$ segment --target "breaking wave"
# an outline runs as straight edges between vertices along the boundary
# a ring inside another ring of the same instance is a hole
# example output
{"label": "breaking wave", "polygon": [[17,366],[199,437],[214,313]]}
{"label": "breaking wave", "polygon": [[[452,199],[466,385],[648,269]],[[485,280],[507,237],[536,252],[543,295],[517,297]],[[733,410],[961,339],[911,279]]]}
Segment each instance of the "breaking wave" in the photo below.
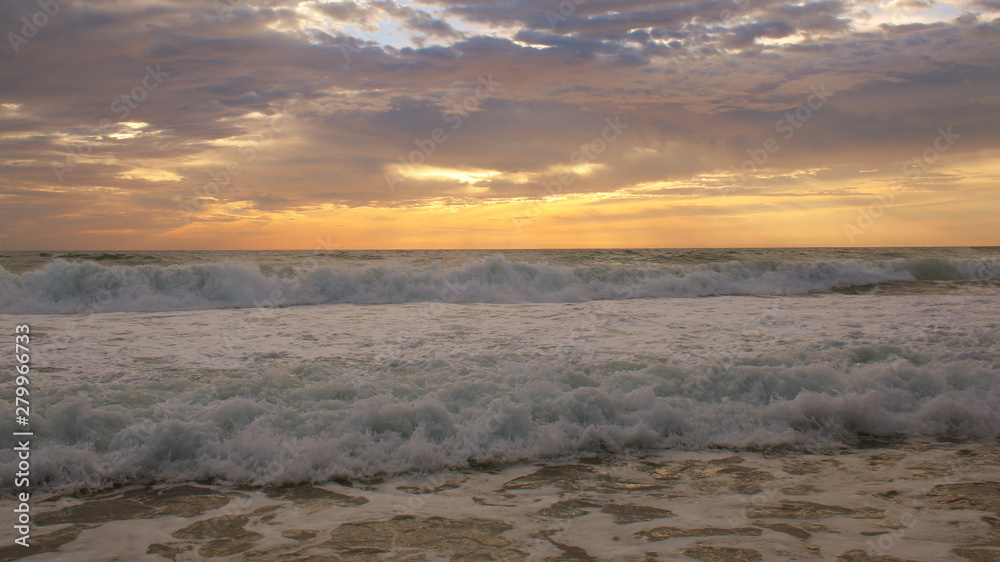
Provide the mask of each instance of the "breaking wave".
{"label": "breaking wave", "polygon": [[47,314],[90,312],[154,311],[308,305],[330,303],[397,303],[426,301],[494,303],[571,302],[604,299],[695,297],[719,295],[780,295],[835,291],[880,284],[937,281],[990,280],[1000,277],[1000,259],[922,259],[741,262],[735,261],[666,268],[632,268],[589,266],[572,267],[507,261],[501,257],[493,257],[457,268],[390,266],[343,268],[331,266],[274,268],[233,262],[191,265],[111,265],[89,261],[75,262],[58,259],[37,270],[14,274],[0,267],[0,313]]}
{"label": "breaking wave", "polygon": [[[349,478],[556,457],[591,452],[616,452],[654,447],[813,448],[852,446],[860,435],[995,439],[1000,431],[1000,391],[988,349],[979,356],[957,354],[929,360],[904,346],[878,345],[825,350],[789,349],[719,364],[682,365],[662,360],[576,364],[542,358],[526,362],[498,356],[489,361],[436,358],[386,370],[375,364],[348,366],[337,360],[290,361],[265,357],[239,373],[158,370],[155,376],[130,376],[110,383],[95,377],[53,388],[40,404],[32,426],[39,440],[32,450],[32,473],[45,488],[70,490],[149,481],[216,481],[270,485]],[[13,403],[0,403],[0,430],[15,432]],[[0,449],[0,463],[15,463],[12,449]],[[0,474],[0,489],[10,489],[12,473]]]}

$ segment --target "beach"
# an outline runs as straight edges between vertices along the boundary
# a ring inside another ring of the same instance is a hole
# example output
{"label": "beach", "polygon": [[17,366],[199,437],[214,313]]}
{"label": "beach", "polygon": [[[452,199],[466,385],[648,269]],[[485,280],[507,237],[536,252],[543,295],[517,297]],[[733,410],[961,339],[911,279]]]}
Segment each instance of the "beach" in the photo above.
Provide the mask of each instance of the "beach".
{"label": "beach", "polygon": [[[1000,447],[997,443],[889,443],[872,441],[860,448],[822,453],[708,451],[599,456],[448,471],[364,481],[256,488],[194,483],[130,486],[86,496],[50,496],[38,502],[32,560],[418,560],[841,560],[846,561],[943,560],[996,560],[1000,553],[1000,482],[996,481]],[[14,560],[29,554],[16,545],[0,549],[0,560]]]}
{"label": "beach", "polygon": [[[353,255],[356,263],[300,269],[274,264],[111,265],[49,256],[49,265],[0,276],[9,289],[0,322],[31,327],[31,426],[14,425],[14,389],[4,387],[2,433],[30,430],[31,548],[16,545],[17,531],[8,524],[0,558],[50,560],[344,559],[397,560],[673,560],[994,560],[998,550],[1000,387],[997,383],[1000,296],[994,284],[996,258],[727,264],[624,265],[596,252],[575,268],[487,258],[464,265],[372,265]],[[4,471],[2,509],[14,512],[20,485]],[[0,453],[3,466],[17,466],[14,442]],[[695,296],[647,296],[656,290]],[[246,306],[264,296],[271,306]]]}

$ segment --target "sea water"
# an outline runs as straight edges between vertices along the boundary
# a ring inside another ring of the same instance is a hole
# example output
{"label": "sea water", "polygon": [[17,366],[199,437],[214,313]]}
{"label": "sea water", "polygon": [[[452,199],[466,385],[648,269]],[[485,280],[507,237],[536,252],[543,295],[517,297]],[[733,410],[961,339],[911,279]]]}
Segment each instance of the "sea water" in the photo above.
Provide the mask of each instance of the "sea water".
{"label": "sea water", "polygon": [[[1000,434],[1000,286],[1000,249],[993,248],[882,249],[208,252],[6,252],[0,256],[0,323],[32,326],[32,479],[51,491],[74,491],[127,483],[202,481],[264,485],[347,479],[595,453],[619,454],[668,448],[701,449],[806,450],[856,447],[870,437],[990,440]],[[0,435],[16,432],[12,389],[0,388]],[[4,444],[0,464],[13,467],[13,450]],[[0,488],[11,490],[14,475],[0,471]]]}

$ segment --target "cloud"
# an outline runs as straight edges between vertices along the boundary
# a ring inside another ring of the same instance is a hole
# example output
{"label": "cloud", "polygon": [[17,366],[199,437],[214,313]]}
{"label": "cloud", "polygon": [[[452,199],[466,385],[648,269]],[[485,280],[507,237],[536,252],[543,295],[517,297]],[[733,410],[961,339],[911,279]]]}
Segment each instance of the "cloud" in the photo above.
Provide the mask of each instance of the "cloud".
{"label": "cloud", "polygon": [[[835,200],[848,178],[780,179],[798,169],[892,169],[931,140],[937,126],[951,125],[962,132],[962,151],[986,156],[997,148],[1000,27],[993,0],[977,0],[965,15],[932,16],[941,4],[910,5],[917,17],[888,20],[872,11],[864,21],[854,4],[830,0],[806,3],[703,0],[681,3],[632,0],[576,3],[519,0],[501,3],[470,0],[343,2],[230,2],[220,13],[212,3],[192,0],[161,0],[137,5],[103,1],[69,3],[14,52],[8,43],[0,73],[0,221],[31,230],[58,223],[61,233],[109,222],[157,236],[184,226],[183,204],[199,202],[198,221],[235,221],[235,210],[260,219],[329,208],[464,206],[539,197],[563,172],[562,196],[633,198],[637,186],[658,182],[687,182],[696,186],[645,193],[643,197],[710,196],[770,136],[785,141],[753,180],[753,196],[792,195],[789,187]],[[811,90],[822,85],[834,93],[830,101],[786,142],[774,128],[779,119],[807,103]],[[576,154],[600,137],[607,119],[617,117],[630,127],[588,159],[592,174],[569,172]],[[14,34],[38,9],[36,2],[20,0],[0,5],[0,18]],[[148,68],[157,66],[167,76],[151,89]],[[156,221],[123,220],[129,213],[152,213]],[[403,177],[393,190],[387,183],[387,173]],[[486,77],[500,85],[483,95]],[[447,139],[427,145],[439,128]],[[231,176],[224,186],[214,178]]]}

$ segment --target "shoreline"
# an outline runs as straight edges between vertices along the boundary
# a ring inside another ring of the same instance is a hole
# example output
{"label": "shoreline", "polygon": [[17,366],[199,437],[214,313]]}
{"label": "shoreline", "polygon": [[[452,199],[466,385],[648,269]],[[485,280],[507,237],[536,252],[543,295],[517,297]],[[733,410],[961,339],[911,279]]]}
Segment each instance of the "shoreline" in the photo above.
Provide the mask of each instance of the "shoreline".
{"label": "shoreline", "polygon": [[[607,455],[398,476],[379,480],[256,488],[198,483],[131,485],[85,496],[33,493],[31,548],[16,546],[12,527],[1,530],[0,560],[111,560],[193,560],[205,558],[224,560],[407,560],[430,559],[523,560],[569,559],[586,560],[768,560],[772,559],[905,560],[1000,560],[1000,442],[958,443],[902,443],[818,453],[660,450],[614,456]],[[13,510],[14,499],[4,498],[0,509]]]}

